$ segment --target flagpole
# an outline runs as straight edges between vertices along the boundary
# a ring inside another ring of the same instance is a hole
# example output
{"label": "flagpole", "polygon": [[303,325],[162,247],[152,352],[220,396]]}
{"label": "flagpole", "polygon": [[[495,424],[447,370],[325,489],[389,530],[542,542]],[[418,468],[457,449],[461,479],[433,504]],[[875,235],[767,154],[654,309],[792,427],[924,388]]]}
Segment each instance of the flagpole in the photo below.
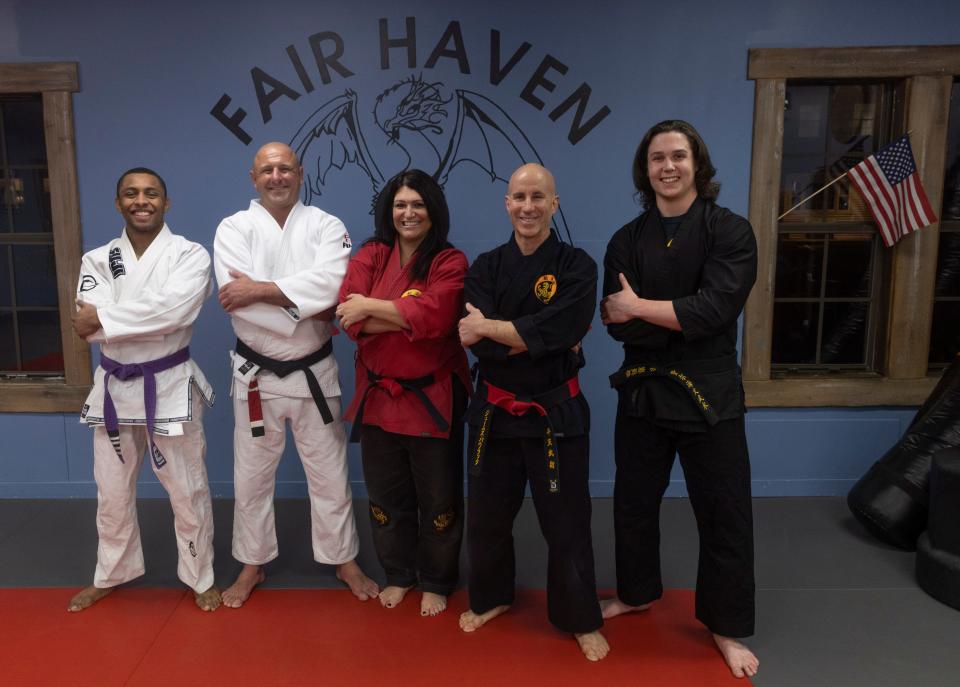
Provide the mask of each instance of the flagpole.
{"label": "flagpole", "polygon": [[845,172],[842,175],[831,181],[799,202],[779,216],[776,220],[779,221],[788,214],[819,194],[848,175],[849,172]]}
{"label": "flagpole", "polygon": [[[849,174],[849,169],[848,171],[825,185],[793,206],[778,217],[777,221],[781,220],[787,215],[805,203],[845,177]],[[902,136],[908,137],[913,130],[909,130]]]}

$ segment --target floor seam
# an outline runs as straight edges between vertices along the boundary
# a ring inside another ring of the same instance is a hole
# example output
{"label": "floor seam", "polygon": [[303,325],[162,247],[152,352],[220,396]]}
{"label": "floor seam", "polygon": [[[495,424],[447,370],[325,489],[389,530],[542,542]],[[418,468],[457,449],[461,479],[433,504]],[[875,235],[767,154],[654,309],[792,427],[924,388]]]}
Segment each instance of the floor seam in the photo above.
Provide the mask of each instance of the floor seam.
{"label": "floor seam", "polygon": [[129,674],[123,684],[126,687],[134,677],[147,656],[156,644],[160,636],[167,626],[188,593],[184,590],[182,591],[179,599],[173,607],[164,621],[159,627],[153,639],[143,652],[140,658],[132,668]]}

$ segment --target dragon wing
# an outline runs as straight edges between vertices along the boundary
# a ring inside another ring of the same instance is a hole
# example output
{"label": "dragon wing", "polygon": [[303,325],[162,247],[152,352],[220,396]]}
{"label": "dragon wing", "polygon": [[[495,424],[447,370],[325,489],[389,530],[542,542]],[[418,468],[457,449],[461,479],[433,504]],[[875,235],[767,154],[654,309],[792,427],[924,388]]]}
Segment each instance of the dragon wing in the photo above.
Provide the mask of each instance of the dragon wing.
{"label": "dragon wing", "polygon": [[[479,167],[489,174],[492,182],[498,180],[508,182],[510,176],[517,167],[525,163],[534,162],[542,164],[542,159],[526,135],[501,107],[486,97],[471,91],[457,89],[455,98],[457,109],[453,135],[435,176],[440,185],[444,186],[450,174],[456,166],[464,162],[469,162]],[[561,207],[554,217],[553,228],[560,238],[572,243],[571,236]]]}
{"label": "dragon wing", "polygon": [[[355,91],[347,90],[343,94],[332,99],[311,114],[292,138],[290,145],[297,155],[305,171],[303,203],[309,206],[313,198],[322,194],[327,174],[334,168],[342,170],[349,163],[357,164],[369,177],[375,194],[379,191],[385,180],[370,153],[362,134],[357,116],[357,99]],[[316,160],[307,160],[308,149],[310,156]]]}

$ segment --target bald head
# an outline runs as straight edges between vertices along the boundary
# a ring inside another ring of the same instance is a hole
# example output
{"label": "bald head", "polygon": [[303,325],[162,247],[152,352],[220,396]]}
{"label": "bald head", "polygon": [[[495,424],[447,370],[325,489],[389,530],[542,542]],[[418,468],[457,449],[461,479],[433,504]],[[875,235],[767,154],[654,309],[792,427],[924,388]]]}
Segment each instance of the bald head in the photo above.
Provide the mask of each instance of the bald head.
{"label": "bald head", "polygon": [[272,142],[261,147],[256,154],[250,173],[253,183],[259,194],[261,205],[270,212],[282,227],[290,211],[297,202],[302,182],[302,168],[293,150],[284,143]]}
{"label": "bald head", "polygon": [[527,163],[518,168],[511,176],[508,185],[508,195],[515,184],[521,180],[535,180],[540,183],[552,195],[556,195],[556,183],[554,177],[550,171],[541,165],[536,163]]}
{"label": "bald head", "polygon": [[559,205],[554,177],[547,169],[538,164],[525,164],[515,171],[509,180],[508,191],[505,201],[507,211],[514,229],[514,237],[521,251],[525,254],[533,253],[549,236],[551,220]]}

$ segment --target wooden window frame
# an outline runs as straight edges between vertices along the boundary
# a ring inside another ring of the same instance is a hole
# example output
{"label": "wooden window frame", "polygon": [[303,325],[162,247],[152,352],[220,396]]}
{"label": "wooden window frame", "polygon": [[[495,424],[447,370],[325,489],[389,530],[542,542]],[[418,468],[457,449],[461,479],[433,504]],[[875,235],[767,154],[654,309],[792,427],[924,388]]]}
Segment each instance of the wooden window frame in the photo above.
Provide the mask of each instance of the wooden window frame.
{"label": "wooden window frame", "polygon": [[45,137],[49,176],[61,337],[64,360],[64,376],[50,379],[37,378],[9,379],[0,380],[0,412],[79,412],[92,384],[90,349],[88,343],[74,334],[71,323],[82,251],[72,98],[72,93],[78,91],[78,67],[76,62],[0,63],[0,93],[40,93],[42,97]]}
{"label": "wooden window frame", "polygon": [[904,79],[906,87],[905,119],[921,178],[933,208],[942,208],[947,129],[951,89],[955,76],[960,74],[960,45],[780,49],[750,49],[748,55],[748,78],[755,81],[755,99],[749,209],[749,217],[758,242],[758,279],[745,307],[742,345],[744,385],[748,407],[914,406],[922,404],[935,385],[938,375],[927,374],[935,276],[934,272],[939,236],[939,222],[904,238],[894,246],[889,277],[889,310],[886,329],[877,334],[886,338],[883,374],[834,374],[781,378],[771,378],[771,349],[785,92],[787,79]]}

